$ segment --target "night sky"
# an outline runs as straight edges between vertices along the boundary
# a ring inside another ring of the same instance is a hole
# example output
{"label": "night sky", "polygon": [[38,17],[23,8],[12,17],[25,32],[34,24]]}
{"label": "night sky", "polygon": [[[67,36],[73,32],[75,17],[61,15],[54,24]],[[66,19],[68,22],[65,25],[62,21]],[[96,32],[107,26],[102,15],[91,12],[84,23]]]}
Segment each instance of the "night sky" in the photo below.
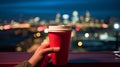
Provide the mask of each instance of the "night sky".
{"label": "night sky", "polygon": [[2,18],[4,20],[9,20],[13,19],[17,20],[21,17],[25,19],[29,19],[29,18],[37,16],[41,18],[41,20],[51,20],[49,19],[53,20],[55,17],[56,13],[67,14],[69,14],[71,19],[72,12],[75,10],[77,10],[79,12],[79,16],[81,15],[85,15],[86,10],[90,11],[92,17],[100,19],[103,19],[107,17],[108,16],[120,18],[120,0],[0,0],[0,18]]}

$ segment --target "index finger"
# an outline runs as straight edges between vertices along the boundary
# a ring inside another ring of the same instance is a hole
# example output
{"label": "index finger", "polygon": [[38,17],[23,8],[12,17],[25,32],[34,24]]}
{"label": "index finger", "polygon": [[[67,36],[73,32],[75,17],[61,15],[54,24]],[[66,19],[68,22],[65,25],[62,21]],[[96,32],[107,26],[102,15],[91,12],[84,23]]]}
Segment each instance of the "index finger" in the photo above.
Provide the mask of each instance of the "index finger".
{"label": "index finger", "polygon": [[46,54],[59,52],[60,48],[59,47],[56,47],[52,48],[47,48],[43,50],[43,54]]}

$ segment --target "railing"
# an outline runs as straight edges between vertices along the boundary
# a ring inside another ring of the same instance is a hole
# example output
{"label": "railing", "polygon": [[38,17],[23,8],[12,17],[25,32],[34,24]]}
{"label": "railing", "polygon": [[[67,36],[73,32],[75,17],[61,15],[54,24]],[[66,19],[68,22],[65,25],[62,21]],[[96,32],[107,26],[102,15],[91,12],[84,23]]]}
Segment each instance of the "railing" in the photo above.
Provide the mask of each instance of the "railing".
{"label": "railing", "polygon": [[[80,66],[89,67],[120,67],[120,52],[118,51],[116,52],[85,52],[73,53],[69,53],[68,64],[67,64],[63,66],[57,66],[51,64],[53,63],[49,62],[47,66],[48,67],[52,67],[50,66],[55,67],[82,67]],[[32,53],[18,52],[1,52],[0,55],[0,67],[12,67],[17,64],[20,64],[18,63],[25,61],[23,60],[27,60],[33,55]]]}

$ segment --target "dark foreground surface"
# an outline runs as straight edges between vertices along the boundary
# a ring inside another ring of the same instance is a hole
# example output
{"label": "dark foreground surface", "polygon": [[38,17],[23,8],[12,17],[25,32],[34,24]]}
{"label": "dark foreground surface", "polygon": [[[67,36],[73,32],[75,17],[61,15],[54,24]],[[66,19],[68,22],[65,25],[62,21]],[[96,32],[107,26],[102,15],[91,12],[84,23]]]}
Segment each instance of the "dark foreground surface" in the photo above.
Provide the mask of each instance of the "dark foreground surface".
{"label": "dark foreground surface", "polygon": [[[120,52],[86,52],[82,53],[78,52],[80,53],[69,53],[68,64],[67,64],[63,66],[57,66],[53,65],[50,61],[47,66],[48,67],[82,67],[80,66],[87,67],[120,67]],[[32,53],[18,52],[1,52],[0,55],[0,67],[12,67],[17,64],[25,60],[29,59],[32,55]]]}

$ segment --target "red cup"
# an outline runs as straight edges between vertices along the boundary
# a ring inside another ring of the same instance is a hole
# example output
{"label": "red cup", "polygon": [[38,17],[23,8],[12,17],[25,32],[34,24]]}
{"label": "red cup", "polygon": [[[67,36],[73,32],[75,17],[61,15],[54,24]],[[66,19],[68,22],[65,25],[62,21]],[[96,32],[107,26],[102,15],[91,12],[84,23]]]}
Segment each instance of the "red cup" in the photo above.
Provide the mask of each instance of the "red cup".
{"label": "red cup", "polygon": [[48,33],[49,38],[50,42],[50,47],[60,47],[60,51],[57,53],[53,53],[51,54],[52,62],[54,65],[62,65],[67,64],[68,56],[70,42],[71,36],[71,30],[72,30],[71,26],[66,26],[61,25],[57,26],[49,26]]}

